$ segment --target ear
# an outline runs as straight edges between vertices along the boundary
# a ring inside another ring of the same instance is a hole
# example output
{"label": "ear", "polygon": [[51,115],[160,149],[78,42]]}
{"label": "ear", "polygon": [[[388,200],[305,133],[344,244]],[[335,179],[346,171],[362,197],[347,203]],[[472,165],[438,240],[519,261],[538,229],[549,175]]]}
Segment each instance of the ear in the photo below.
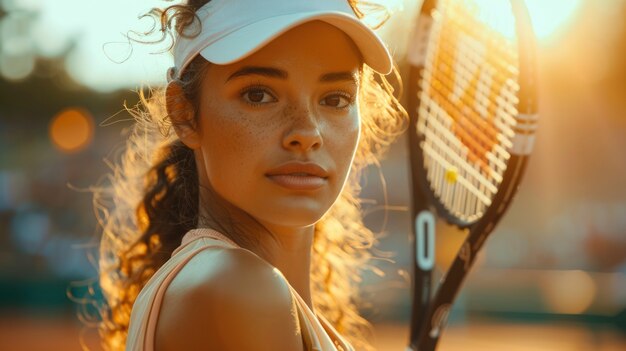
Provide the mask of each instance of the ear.
{"label": "ear", "polygon": [[200,146],[200,136],[197,130],[198,126],[194,119],[195,110],[192,104],[184,95],[181,85],[174,81],[168,84],[166,90],[166,106],[167,112],[176,133],[182,142],[191,149],[198,149]]}

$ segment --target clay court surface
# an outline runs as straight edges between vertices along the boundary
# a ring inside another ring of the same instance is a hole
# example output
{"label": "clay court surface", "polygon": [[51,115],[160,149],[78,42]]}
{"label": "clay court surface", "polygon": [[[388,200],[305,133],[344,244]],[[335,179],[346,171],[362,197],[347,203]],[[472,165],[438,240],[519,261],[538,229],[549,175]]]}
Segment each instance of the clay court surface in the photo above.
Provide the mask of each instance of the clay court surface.
{"label": "clay court surface", "polygon": [[[614,330],[599,329],[595,330],[575,325],[559,325],[499,323],[484,321],[462,326],[451,326],[446,332],[437,351],[573,351],[626,351],[626,336]],[[3,315],[0,319],[0,350],[23,351],[81,351],[78,339],[80,327],[78,322],[69,318],[42,317],[31,318]],[[404,351],[404,344],[407,337],[407,326],[395,324],[376,324],[375,345],[379,351]],[[87,332],[85,340],[92,350],[98,350],[96,335],[92,332]]]}

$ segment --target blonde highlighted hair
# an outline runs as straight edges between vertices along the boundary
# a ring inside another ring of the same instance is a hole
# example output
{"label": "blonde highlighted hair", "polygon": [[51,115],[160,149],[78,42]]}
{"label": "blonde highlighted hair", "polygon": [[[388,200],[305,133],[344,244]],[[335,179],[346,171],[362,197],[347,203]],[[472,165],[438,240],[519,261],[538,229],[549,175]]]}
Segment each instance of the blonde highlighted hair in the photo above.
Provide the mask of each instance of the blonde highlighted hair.
{"label": "blonde highlighted hair", "polygon": [[[198,177],[193,152],[178,139],[166,110],[165,88],[159,88],[146,93],[140,92],[140,104],[128,110],[135,120],[134,125],[123,132],[127,139],[119,161],[109,164],[111,171],[106,177],[107,183],[92,187],[98,220],[103,229],[100,244],[99,279],[105,302],[100,311],[101,318],[98,327],[104,350],[124,350],[132,306],[139,292],[148,280],[171,255],[185,233],[198,225]],[[370,331],[370,325],[358,312],[358,288],[361,272],[372,257],[370,250],[375,242],[374,233],[363,225],[359,194],[361,190],[359,179],[365,167],[378,162],[393,141],[404,131],[406,124],[406,113],[393,93],[393,87],[385,78],[364,65],[362,72],[359,101],[362,124],[360,140],[347,183],[335,204],[315,226],[311,278],[314,305],[357,350],[372,350],[366,338]],[[185,27],[194,21],[196,10],[210,0],[190,0],[185,4],[172,5],[164,9],[155,9],[151,13],[158,21],[163,38],[172,31],[179,35]],[[208,62],[197,56],[180,79],[184,97],[193,104],[197,102],[202,73]],[[246,242],[236,227],[226,233],[237,243]],[[354,7],[356,1],[349,1]]]}

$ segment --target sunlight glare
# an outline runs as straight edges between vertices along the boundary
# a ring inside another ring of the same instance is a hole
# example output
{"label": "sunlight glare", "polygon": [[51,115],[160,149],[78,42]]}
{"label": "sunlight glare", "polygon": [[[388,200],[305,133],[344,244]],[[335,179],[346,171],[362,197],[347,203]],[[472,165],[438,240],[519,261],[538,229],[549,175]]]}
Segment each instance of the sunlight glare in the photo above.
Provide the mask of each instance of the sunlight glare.
{"label": "sunlight glare", "polygon": [[[40,56],[53,57],[70,49],[66,64],[69,75],[77,81],[93,89],[104,92],[114,90],[124,86],[137,86],[143,84],[163,84],[165,80],[165,72],[172,64],[172,57],[165,51],[167,43],[153,45],[134,42],[129,43],[125,36],[130,31],[144,32],[154,25],[151,19],[138,19],[153,7],[164,7],[172,3],[160,0],[110,0],[106,1],[94,0],[12,0],[15,8],[21,11],[29,11],[37,15],[33,17],[32,30],[33,36],[30,40]],[[145,40],[154,40],[157,36],[139,38]]]}
{"label": "sunlight glare", "polygon": [[[535,35],[539,41],[545,43],[553,40],[573,19],[581,4],[581,0],[525,0]],[[511,37],[515,36],[515,27],[512,22],[511,11],[511,7],[509,1],[491,0],[473,0],[478,9],[484,9],[475,14],[484,22],[487,23],[495,29],[507,37]]]}
{"label": "sunlight glare", "polygon": [[581,4],[581,0],[526,0],[527,5],[535,33],[540,42],[548,42],[554,39],[574,18]]}

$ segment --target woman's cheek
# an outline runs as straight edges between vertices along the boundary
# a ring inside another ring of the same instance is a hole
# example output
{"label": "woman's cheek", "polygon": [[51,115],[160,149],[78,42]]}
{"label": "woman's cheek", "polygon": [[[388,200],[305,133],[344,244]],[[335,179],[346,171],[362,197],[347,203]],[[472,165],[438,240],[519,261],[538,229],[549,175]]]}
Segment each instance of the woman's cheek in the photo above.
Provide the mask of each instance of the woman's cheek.
{"label": "woman's cheek", "polygon": [[358,115],[354,116],[350,116],[343,125],[337,127],[332,137],[333,149],[329,150],[334,157],[337,168],[340,173],[342,183],[347,176],[359,141],[361,129]]}
{"label": "woman's cheek", "polygon": [[351,154],[350,159],[357,148],[360,137],[361,131],[361,122],[360,115],[357,108],[355,106],[354,112],[350,114],[349,120],[350,122],[348,129],[344,134],[347,137],[343,137],[348,145],[345,147],[350,150],[351,150]]}

